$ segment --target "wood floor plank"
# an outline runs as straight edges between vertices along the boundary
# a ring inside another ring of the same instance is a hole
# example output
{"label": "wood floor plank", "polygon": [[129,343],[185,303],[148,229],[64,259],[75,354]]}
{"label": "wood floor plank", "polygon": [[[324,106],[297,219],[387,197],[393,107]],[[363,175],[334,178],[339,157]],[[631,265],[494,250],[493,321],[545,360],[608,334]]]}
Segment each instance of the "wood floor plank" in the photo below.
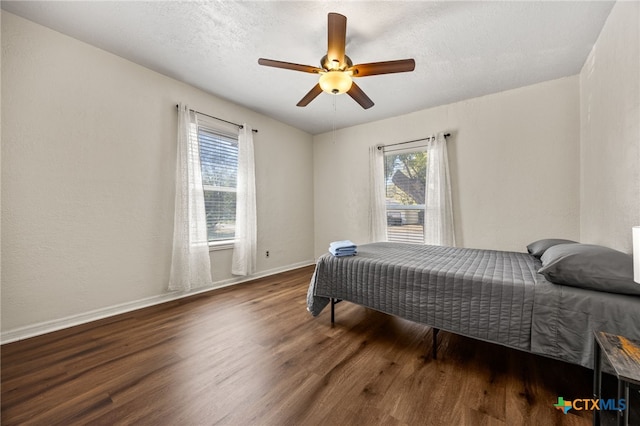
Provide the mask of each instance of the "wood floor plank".
{"label": "wood floor plank", "polygon": [[590,412],[571,412],[565,416],[553,407],[557,397],[589,398],[591,370],[443,332],[439,333],[438,360],[431,359],[431,328],[343,302],[337,306],[337,322],[331,325],[327,311],[314,318],[306,310],[306,292],[313,269],[309,267],[155,306],[3,346],[1,350],[1,403],[0,422],[4,425],[30,424],[243,425],[325,425],[329,424],[370,425],[590,425]]}

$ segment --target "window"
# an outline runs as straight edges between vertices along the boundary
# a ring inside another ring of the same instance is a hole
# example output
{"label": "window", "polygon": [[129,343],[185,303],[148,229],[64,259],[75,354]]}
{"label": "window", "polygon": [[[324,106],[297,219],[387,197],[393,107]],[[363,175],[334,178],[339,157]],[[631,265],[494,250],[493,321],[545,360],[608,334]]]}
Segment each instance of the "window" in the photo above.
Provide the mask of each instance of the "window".
{"label": "window", "polygon": [[425,196],[427,153],[423,150],[408,152],[395,152],[385,153],[386,214],[387,220],[387,236],[389,241],[415,243],[424,244],[424,238]]}
{"label": "window", "polygon": [[199,124],[198,129],[198,136],[205,204],[206,217],[209,243],[226,242],[233,241],[235,234],[236,193],[237,189],[238,154],[238,145],[237,136],[233,136]]}

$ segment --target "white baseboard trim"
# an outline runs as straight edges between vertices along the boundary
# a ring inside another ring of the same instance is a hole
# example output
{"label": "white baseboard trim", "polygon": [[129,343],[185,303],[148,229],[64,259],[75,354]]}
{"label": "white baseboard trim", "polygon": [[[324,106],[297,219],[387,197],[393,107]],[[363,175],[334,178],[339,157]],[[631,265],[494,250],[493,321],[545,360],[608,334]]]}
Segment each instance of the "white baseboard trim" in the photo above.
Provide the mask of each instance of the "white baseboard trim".
{"label": "white baseboard trim", "polygon": [[167,293],[99,309],[67,317],[35,324],[18,328],[0,333],[0,346],[9,343],[52,332],[128,312],[214,290],[246,282],[315,264],[314,259],[286,266],[263,271],[250,276],[233,278],[216,282],[211,286],[203,287],[188,291]]}

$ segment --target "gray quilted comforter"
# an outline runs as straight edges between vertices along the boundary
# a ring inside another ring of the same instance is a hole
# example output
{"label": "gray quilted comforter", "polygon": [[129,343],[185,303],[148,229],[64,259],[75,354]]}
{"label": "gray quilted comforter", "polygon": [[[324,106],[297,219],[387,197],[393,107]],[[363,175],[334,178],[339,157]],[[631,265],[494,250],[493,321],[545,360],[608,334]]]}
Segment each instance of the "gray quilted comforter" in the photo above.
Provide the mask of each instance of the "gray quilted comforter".
{"label": "gray quilted comforter", "polygon": [[319,258],[307,294],[307,308],[314,316],[318,315],[329,302],[329,298],[345,300],[380,311],[458,334],[556,358],[591,367],[593,348],[592,330],[597,328],[640,339],[640,297],[617,295],[557,285],[548,282],[536,272],[541,266],[539,260],[526,253],[393,243],[375,243],[359,246],[357,256],[337,258],[327,253]]}

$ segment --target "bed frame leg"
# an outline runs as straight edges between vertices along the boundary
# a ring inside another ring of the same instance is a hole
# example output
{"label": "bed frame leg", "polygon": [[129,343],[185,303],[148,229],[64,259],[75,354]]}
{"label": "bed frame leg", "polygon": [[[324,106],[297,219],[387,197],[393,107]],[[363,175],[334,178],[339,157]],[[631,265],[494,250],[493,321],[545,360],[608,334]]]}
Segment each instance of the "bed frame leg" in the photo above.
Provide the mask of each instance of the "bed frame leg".
{"label": "bed frame leg", "polygon": [[433,332],[432,335],[432,355],[433,359],[437,359],[437,336],[440,330],[438,328],[432,327]]}
{"label": "bed frame leg", "polygon": [[331,312],[331,323],[334,324],[335,320],[335,305],[340,302],[342,301],[342,299],[332,298],[330,298]]}

